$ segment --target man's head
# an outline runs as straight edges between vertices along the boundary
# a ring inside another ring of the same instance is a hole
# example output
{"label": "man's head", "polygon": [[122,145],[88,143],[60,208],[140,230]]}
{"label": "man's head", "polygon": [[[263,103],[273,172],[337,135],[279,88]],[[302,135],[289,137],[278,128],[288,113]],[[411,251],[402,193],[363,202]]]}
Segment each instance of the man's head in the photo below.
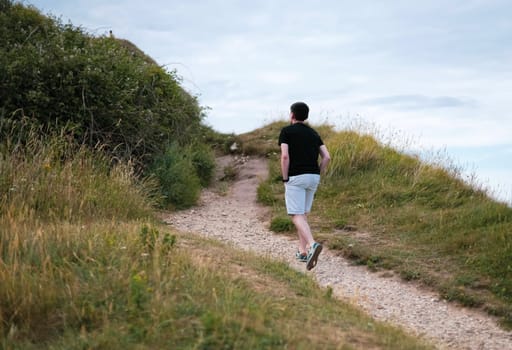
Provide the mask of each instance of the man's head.
{"label": "man's head", "polygon": [[290,110],[293,115],[294,119],[298,120],[299,121],[305,121],[308,117],[309,112],[309,108],[307,104],[303,102],[296,102],[291,105]]}

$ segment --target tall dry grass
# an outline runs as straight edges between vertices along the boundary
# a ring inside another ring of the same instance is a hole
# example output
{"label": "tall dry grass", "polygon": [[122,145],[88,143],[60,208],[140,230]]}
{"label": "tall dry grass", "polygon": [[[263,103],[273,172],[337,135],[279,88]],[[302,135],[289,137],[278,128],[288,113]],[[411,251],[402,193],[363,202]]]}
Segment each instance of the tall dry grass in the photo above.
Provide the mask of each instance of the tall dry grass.
{"label": "tall dry grass", "polygon": [[[330,151],[332,160],[317,193],[310,221],[318,238],[356,261],[374,268],[394,269],[408,280],[414,279],[437,289],[444,298],[467,305],[485,308],[488,312],[500,316],[504,323],[512,324],[512,270],[510,262],[512,251],[512,209],[503,203],[496,202],[481,185],[463,178],[461,166],[439,152],[432,154],[430,159],[395,148],[392,144],[404,144],[399,140],[380,141],[378,133],[373,133],[367,128],[362,130],[350,129],[326,133],[324,139]],[[275,219],[284,215],[282,186],[278,182],[278,158],[274,156],[270,179],[259,187],[266,204],[272,205]],[[343,228],[356,229],[369,234],[352,234]]]}
{"label": "tall dry grass", "polygon": [[[129,164],[114,164],[99,152],[72,145],[60,135],[48,139],[40,138],[35,134],[24,144],[18,143],[14,137],[1,145],[0,170],[0,349],[51,349],[206,348],[310,348],[314,346],[329,348],[370,346],[385,349],[430,348],[393,327],[373,321],[359,311],[332,298],[332,292],[319,290],[309,277],[291,270],[287,266],[187,235],[179,236],[186,244],[176,245],[176,234],[154,222],[147,188],[136,180]],[[296,333],[305,323],[316,330],[313,334]],[[304,314],[311,313],[305,322]],[[362,338],[350,336],[355,333]]]}
{"label": "tall dry grass", "polygon": [[[150,221],[153,214],[148,194],[152,191],[149,186],[137,182],[130,164],[115,164],[99,151],[94,151],[78,145],[65,135],[43,136],[34,128],[28,128],[24,143],[13,133],[0,147],[0,335],[37,340],[52,336],[70,325],[85,325],[97,323],[105,317],[108,307],[99,313],[94,305],[98,303],[108,305],[119,292],[108,288],[124,288],[125,281],[111,284],[120,272],[133,266],[132,254],[126,255],[127,250],[134,250],[133,225],[123,226],[122,222],[139,221]],[[105,275],[106,269],[110,269],[110,273]]]}
{"label": "tall dry grass", "polygon": [[115,163],[99,150],[91,150],[84,146],[77,146],[72,141],[57,135],[49,139],[39,136],[35,130],[24,145],[4,144],[0,154],[0,214],[8,216],[22,218],[35,218],[43,220],[65,220],[77,222],[95,219],[99,216],[105,218],[125,218],[149,215],[152,206],[148,201],[148,194],[153,190],[149,183],[136,183],[131,163]]}

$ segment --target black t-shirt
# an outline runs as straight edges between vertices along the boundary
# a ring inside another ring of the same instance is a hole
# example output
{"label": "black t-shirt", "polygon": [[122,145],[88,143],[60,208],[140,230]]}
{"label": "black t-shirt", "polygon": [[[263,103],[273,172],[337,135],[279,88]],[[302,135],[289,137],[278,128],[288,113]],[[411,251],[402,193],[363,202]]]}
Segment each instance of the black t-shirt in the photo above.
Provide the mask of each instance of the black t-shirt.
{"label": "black t-shirt", "polygon": [[320,146],[324,144],[322,140],[316,131],[304,123],[296,123],[285,127],[281,131],[279,137],[279,146],[283,143],[288,144],[290,162],[288,176],[294,176],[304,174],[320,174],[320,170],[318,162],[319,152]]}

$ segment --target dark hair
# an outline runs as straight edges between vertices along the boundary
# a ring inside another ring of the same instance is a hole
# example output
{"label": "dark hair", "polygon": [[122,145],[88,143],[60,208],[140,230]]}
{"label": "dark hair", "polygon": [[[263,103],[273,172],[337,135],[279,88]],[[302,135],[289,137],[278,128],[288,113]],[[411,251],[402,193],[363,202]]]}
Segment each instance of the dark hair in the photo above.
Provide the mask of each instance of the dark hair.
{"label": "dark hair", "polygon": [[291,111],[294,115],[295,119],[299,121],[303,121],[307,119],[308,117],[309,112],[309,108],[307,104],[303,102],[296,102],[291,105],[290,109]]}

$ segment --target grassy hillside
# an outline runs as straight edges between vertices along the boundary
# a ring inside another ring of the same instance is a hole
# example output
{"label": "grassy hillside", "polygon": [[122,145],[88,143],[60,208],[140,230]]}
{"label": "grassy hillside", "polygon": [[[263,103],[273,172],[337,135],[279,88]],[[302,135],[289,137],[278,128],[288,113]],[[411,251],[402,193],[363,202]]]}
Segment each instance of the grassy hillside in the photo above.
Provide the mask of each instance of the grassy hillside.
{"label": "grassy hillside", "polygon": [[284,265],[184,233],[175,232],[156,221],[152,197],[155,184],[150,181],[140,183],[133,171],[133,164],[118,162],[113,168],[109,158],[84,146],[78,147],[60,134],[51,138],[32,135],[30,144],[21,147],[11,140],[0,145],[0,349],[158,349],[167,348],[190,349],[311,349],[427,349],[431,347],[395,328],[373,320],[354,308],[332,298],[332,290],[320,290],[311,278]]}
{"label": "grassy hillside", "polygon": [[[323,178],[311,216],[311,222],[317,237],[332,249],[338,250],[358,264],[365,264],[374,269],[392,269],[408,280],[416,280],[439,291],[443,297],[466,305],[485,308],[491,314],[499,315],[506,324],[512,325],[512,209],[490,198],[485,192],[462,181],[459,170],[452,166],[425,162],[416,157],[402,153],[378,141],[375,136],[351,130],[336,132],[326,126],[320,126],[319,130],[331,152],[332,162],[328,172]],[[239,137],[244,149],[269,156],[271,167],[271,178],[260,186],[259,195],[261,201],[273,207],[274,229],[288,232],[292,227],[284,210],[283,187],[280,181],[279,152],[276,139],[280,128],[286,124],[277,122]]]}

